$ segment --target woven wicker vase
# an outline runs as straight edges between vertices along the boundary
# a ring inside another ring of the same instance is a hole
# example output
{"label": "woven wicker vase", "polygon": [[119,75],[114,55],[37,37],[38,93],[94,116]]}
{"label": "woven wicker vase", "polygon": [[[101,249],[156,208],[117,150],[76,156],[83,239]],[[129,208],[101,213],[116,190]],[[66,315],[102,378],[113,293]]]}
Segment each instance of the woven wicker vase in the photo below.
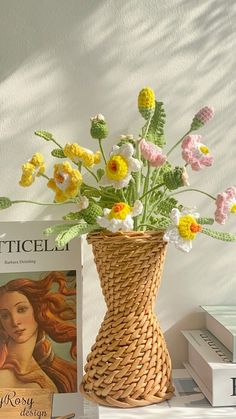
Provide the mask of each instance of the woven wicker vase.
{"label": "woven wicker vase", "polygon": [[174,390],[171,379],[171,362],[162,331],[153,310],[157,292],[159,287],[166,250],[166,244],[162,239],[162,233],[156,232],[136,232],[112,234],[100,232],[89,234],[88,242],[92,244],[95,259],[107,308],[106,314],[95,342],[88,357],[84,375],[80,390],[85,397],[102,405],[127,408],[147,405],[160,402],[171,398]]}

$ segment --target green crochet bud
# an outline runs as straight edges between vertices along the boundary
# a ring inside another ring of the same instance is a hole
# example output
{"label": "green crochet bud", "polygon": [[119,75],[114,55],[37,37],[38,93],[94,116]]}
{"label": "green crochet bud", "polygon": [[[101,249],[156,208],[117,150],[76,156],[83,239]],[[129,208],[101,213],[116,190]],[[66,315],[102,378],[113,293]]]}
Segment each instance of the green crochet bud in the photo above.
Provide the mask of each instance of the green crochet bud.
{"label": "green crochet bud", "polygon": [[189,185],[188,182],[188,178],[187,173],[185,167],[175,167],[174,169],[167,172],[163,174],[163,180],[165,184],[169,190],[174,190],[180,187]]}
{"label": "green crochet bud", "polygon": [[102,215],[103,213],[103,212],[102,208],[98,205],[94,203],[90,203],[88,208],[84,209],[85,210],[80,211],[80,214],[85,221],[89,224],[96,224],[97,217]]}
{"label": "green crochet bud", "polygon": [[90,133],[93,139],[94,138],[100,140],[104,139],[107,137],[108,133],[108,129],[104,116],[100,114],[99,114],[94,117],[91,118],[91,126]]}
{"label": "green crochet bud", "polygon": [[0,197],[0,210],[6,209],[10,207],[12,205],[12,201],[9,198],[5,197]]}

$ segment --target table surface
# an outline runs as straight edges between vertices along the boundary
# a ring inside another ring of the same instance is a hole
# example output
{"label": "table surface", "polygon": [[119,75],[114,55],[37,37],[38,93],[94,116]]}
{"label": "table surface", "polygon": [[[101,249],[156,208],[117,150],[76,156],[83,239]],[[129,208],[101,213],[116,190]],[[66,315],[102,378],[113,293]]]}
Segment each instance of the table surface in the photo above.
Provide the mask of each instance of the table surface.
{"label": "table surface", "polygon": [[99,406],[99,419],[137,419],[138,414],[141,419],[199,419],[212,418],[225,419],[232,418],[236,419],[236,407],[229,407],[213,408],[204,396],[194,381],[190,376],[185,369],[173,370],[173,378],[175,389],[175,395],[171,400],[158,404],[143,407],[127,409],[121,409]]}

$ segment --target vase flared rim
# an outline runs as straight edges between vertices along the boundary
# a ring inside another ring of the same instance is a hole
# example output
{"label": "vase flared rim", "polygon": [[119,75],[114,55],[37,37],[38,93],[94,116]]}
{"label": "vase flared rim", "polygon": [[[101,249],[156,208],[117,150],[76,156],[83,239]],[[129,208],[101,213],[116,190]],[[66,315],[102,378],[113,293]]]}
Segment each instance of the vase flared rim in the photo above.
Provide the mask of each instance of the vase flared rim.
{"label": "vase flared rim", "polygon": [[107,231],[99,231],[95,232],[92,232],[87,235],[87,240],[89,244],[98,240],[100,241],[102,240],[111,242],[112,241],[118,242],[119,241],[133,241],[143,243],[148,241],[149,243],[150,241],[157,242],[161,242],[163,241],[164,231],[136,231],[118,232],[114,233]]}

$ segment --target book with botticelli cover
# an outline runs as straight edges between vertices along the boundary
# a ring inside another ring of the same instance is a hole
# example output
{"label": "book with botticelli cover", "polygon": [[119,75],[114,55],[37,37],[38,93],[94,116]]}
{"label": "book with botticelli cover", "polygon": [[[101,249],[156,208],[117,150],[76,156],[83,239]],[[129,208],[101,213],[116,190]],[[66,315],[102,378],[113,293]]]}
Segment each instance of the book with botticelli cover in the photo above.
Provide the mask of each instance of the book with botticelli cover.
{"label": "book with botticelli cover", "polygon": [[[67,415],[69,411],[73,411],[76,417],[83,417],[84,404],[78,389],[82,374],[82,263],[81,240],[78,238],[61,249],[56,247],[53,239],[44,236],[43,232],[51,223],[46,221],[36,221],[32,222],[0,222],[0,389],[6,388],[19,389],[47,389],[53,392],[53,416]],[[35,413],[32,409],[31,416]]]}
{"label": "book with botticelli cover", "polygon": [[201,306],[205,311],[206,328],[215,336],[220,340],[223,344],[231,353],[231,358],[232,362],[236,362],[236,305],[213,305],[211,306]]}

